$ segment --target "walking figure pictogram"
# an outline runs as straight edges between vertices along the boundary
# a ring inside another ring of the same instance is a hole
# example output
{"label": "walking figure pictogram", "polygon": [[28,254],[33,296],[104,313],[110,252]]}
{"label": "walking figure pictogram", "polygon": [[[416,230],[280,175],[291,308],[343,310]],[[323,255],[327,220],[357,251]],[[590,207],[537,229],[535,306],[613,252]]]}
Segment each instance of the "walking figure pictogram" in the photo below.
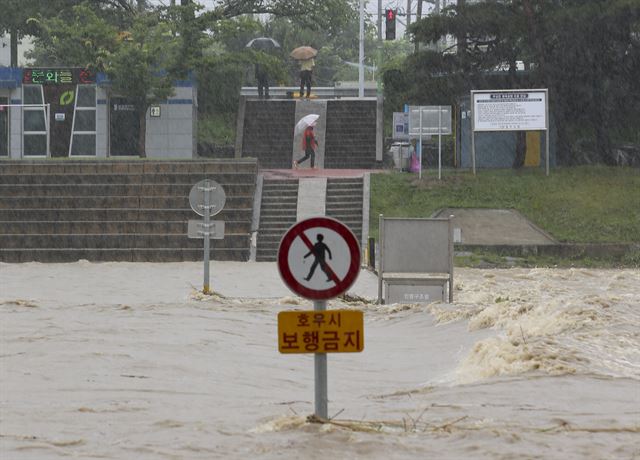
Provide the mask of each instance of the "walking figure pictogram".
{"label": "walking figure pictogram", "polygon": [[317,241],[308,253],[304,257],[305,259],[311,255],[314,255],[314,261],[310,269],[308,276],[303,279],[310,281],[318,264],[327,277],[327,282],[333,281],[331,278],[331,272],[326,263],[325,257],[325,253],[328,253],[329,259],[332,259],[331,249],[323,242],[324,236],[321,234],[317,234]]}

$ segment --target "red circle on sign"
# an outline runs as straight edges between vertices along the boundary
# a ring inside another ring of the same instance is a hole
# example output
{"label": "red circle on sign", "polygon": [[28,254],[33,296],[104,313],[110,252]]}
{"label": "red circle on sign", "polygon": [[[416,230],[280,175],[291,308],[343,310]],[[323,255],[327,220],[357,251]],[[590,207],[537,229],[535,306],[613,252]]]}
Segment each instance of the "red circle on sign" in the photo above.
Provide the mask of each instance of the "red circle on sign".
{"label": "red circle on sign", "polygon": [[[324,300],[336,297],[346,291],[355,281],[360,271],[360,250],[358,242],[352,231],[345,225],[338,220],[326,217],[314,217],[294,224],[285,234],[280,243],[277,260],[280,274],[286,285],[294,292],[303,297],[314,300]],[[350,257],[348,270],[343,279],[338,279],[333,287],[321,290],[309,288],[298,281],[290,269],[288,258],[289,252],[294,241],[306,231],[313,228],[328,229],[333,231],[343,238],[348,248]]]}

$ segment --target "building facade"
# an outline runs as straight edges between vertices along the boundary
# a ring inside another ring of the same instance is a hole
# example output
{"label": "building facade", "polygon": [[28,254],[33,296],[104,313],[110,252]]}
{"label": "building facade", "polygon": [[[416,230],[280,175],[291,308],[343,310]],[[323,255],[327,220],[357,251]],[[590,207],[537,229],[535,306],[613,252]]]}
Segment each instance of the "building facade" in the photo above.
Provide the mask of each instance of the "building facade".
{"label": "building facade", "polygon": [[[133,105],[128,100],[113,93],[109,82],[103,75],[76,68],[0,68],[0,159],[82,158],[139,157],[138,143],[140,121]],[[173,96],[162,103],[148,109],[146,115],[146,157],[151,158],[165,158],[180,159],[193,158],[196,154],[197,87],[192,79],[176,82]]]}

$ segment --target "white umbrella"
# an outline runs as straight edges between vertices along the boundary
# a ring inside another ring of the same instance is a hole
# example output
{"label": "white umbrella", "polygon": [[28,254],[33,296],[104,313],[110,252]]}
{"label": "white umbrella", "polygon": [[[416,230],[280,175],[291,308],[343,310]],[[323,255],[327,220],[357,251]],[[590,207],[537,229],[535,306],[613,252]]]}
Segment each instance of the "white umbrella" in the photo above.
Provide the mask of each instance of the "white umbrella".
{"label": "white umbrella", "polygon": [[300,119],[296,125],[294,133],[297,135],[305,130],[309,126],[314,126],[319,117],[319,114],[308,114]]}

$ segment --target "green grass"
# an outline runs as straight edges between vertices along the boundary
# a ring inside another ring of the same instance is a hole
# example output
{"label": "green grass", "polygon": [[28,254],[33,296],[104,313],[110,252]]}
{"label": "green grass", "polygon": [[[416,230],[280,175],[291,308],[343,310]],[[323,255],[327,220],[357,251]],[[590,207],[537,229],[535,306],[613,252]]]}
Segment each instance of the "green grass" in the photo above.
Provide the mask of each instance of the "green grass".
{"label": "green grass", "polygon": [[198,141],[207,143],[225,145],[233,145],[235,142],[235,114],[221,113],[223,114],[214,114],[206,116],[200,116],[198,119]]}
{"label": "green grass", "polygon": [[370,236],[378,238],[378,214],[390,217],[429,217],[437,210],[448,207],[471,208],[510,208],[515,209],[560,241],[570,243],[640,243],[640,169],[597,166],[582,166],[578,167],[552,169],[548,178],[541,169],[505,170],[480,170],[475,177],[470,171],[445,170],[440,181],[435,172],[428,171],[419,181],[417,174],[395,172],[371,175],[371,187]]}
{"label": "green grass", "polygon": [[522,267],[528,268],[541,267],[568,268],[573,267],[596,268],[640,268],[640,250],[631,250],[623,258],[613,257],[603,257],[595,258],[582,256],[566,257],[557,257],[534,255],[529,255],[521,257],[510,257],[500,255],[494,252],[484,251],[478,251],[470,254],[466,253],[455,256],[454,265],[458,267],[485,268],[499,268]]}

